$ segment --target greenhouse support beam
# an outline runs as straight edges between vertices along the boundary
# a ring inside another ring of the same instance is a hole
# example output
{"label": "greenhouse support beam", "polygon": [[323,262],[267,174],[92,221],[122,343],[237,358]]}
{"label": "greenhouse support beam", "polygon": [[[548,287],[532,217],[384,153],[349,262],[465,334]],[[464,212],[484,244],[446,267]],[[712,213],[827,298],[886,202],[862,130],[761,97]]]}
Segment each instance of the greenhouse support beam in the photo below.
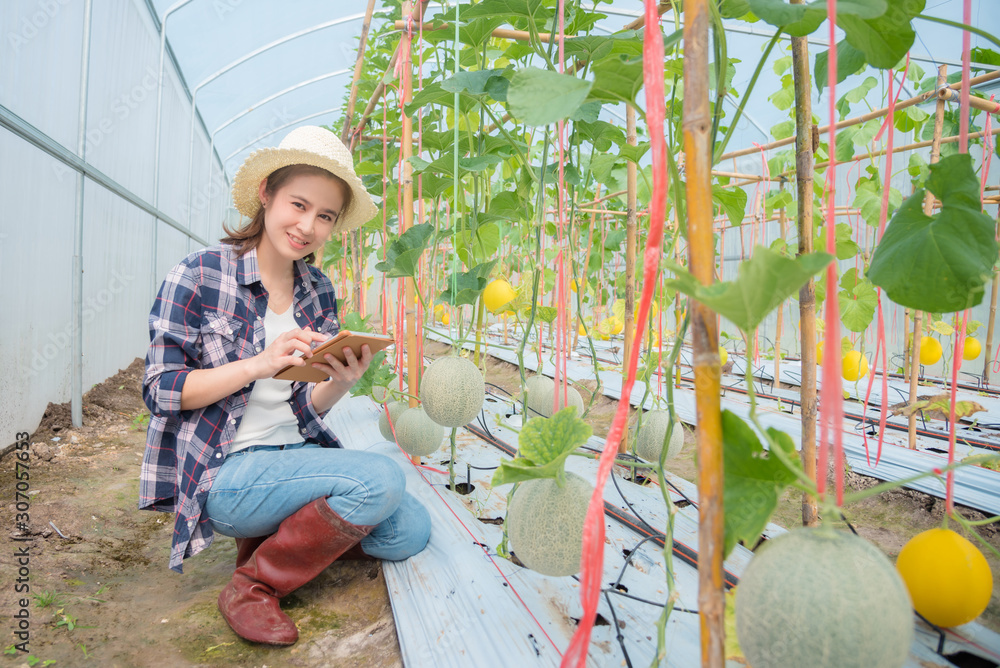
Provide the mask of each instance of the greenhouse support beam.
{"label": "greenhouse support beam", "polygon": [[[82,427],[83,377],[83,229],[85,179],[82,172],[78,172],[74,219],[74,232],[72,266],[72,311],[71,378],[71,422],[74,427]],[[92,27],[92,0],[85,0],[83,30],[81,65],[81,79],[78,115],[78,134],[77,153],[82,160],[86,160],[86,125],[89,91],[90,48]]]}
{"label": "greenhouse support beam", "polygon": [[69,168],[82,173],[96,183],[145,212],[194,240],[207,246],[207,242],[174,219],[96,168],[43,132],[20,117],[5,106],[0,105],[0,125],[61,162]]}
{"label": "greenhouse support beam", "polygon": [[341,139],[344,144],[348,145],[355,106],[357,101],[358,85],[363,68],[364,56],[366,51],[367,41],[376,0],[369,0],[367,7],[359,41],[349,98],[341,135]]}
{"label": "greenhouse support beam", "polygon": [[[719,161],[771,150],[792,144],[795,140],[794,136],[763,145],[737,150],[720,156]],[[888,106],[853,118],[845,119],[833,125],[836,130],[855,125],[886,116],[888,112]],[[936,96],[938,89],[944,86],[943,84],[933,90],[895,104],[896,111],[925,102]],[[972,78],[969,87],[1000,78],[1000,69],[992,72]],[[819,133],[825,133],[829,131],[831,125],[819,126]],[[957,82],[946,87],[957,90],[961,83]]]}
{"label": "greenhouse support beam", "polygon": [[[166,36],[166,27],[169,17],[176,11],[188,4],[193,0],[180,0],[169,7],[165,13],[162,21],[157,21],[159,33],[159,55],[157,75],[157,103],[154,133],[153,206],[158,207],[162,115],[162,105],[164,70],[164,60],[167,49]],[[151,237],[150,288],[152,296],[156,294],[157,282],[156,262],[158,253],[158,225],[154,219]],[[155,20],[156,14],[155,7],[150,6],[149,9]]]}
{"label": "greenhouse support beam", "polygon": [[[345,74],[350,70],[340,69],[300,82],[257,101],[242,111],[226,120],[212,131],[210,137],[210,149],[208,153],[208,162],[206,192],[210,190],[212,177],[212,157],[215,151],[215,138],[218,133],[236,121],[264,105],[287,94],[311,84]],[[220,163],[220,168],[224,174],[224,165]]]}
{"label": "greenhouse support beam", "polygon": [[[792,51],[795,106],[795,171],[797,195],[796,223],[798,240],[797,256],[807,255],[813,251],[814,165],[811,88],[812,84],[807,37],[793,37],[791,41]],[[802,358],[800,392],[802,435],[801,454],[804,471],[813,481],[817,480],[816,425],[817,410],[816,383],[816,330],[815,281],[811,276],[799,290],[800,345]],[[801,505],[803,526],[815,526],[818,522],[817,499],[803,491]],[[792,4],[802,4],[803,0],[792,0]]]}
{"label": "greenhouse support beam", "polygon": [[259,136],[250,142],[238,148],[224,158],[224,163],[226,163],[235,156],[244,150],[263,140],[269,136],[301,122],[327,114],[339,112],[343,108],[338,106],[303,116],[293,120],[283,125],[273,129]]}
{"label": "greenhouse support beam", "polygon": [[228,64],[207,77],[195,86],[192,92],[189,137],[188,192],[187,211],[191,212],[193,180],[194,128],[197,111],[197,96],[200,89],[214,81],[227,72],[276,47],[320,30],[363,18],[363,14],[355,14],[322,23],[291,33],[247,53]]}
{"label": "greenhouse support beam", "polygon": [[[357,126],[349,131],[351,135],[362,133],[366,126],[376,106],[383,96],[386,90],[385,81],[395,70],[405,32],[401,37],[387,67],[368,102],[360,120]],[[402,15],[409,15],[414,23],[418,24],[422,22],[424,14],[429,4],[427,0],[417,0],[418,9],[408,12],[404,11]],[[405,3],[408,8],[409,3]]]}
{"label": "greenhouse support beam", "polygon": [[[698,566],[699,582],[698,606],[700,623],[701,664],[703,668],[723,668],[725,657],[723,553],[724,549],[724,513],[723,498],[724,480],[720,402],[720,383],[721,369],[715,313],[704,304],[691,299],[690,303],[696,395],[699,508]],[[709,12],[706,0],[686,0],[684,7],[683,45],[684,49],[683,75],[685,83],[682,124],[685,152],[689,250],[689,270],[705,286],[714,281],[715,252],[711,179],[712,153],[710,136],[713,123],[709,103],[709,45],[708,40]]]}

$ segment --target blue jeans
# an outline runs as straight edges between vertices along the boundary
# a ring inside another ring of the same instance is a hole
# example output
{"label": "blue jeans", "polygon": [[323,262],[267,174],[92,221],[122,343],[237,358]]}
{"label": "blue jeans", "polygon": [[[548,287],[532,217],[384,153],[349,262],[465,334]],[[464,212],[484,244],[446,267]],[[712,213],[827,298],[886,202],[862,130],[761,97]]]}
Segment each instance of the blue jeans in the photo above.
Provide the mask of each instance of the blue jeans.
{"label": "blue jeans", "polygon": [[204,507],[214,530],[224,535],[239,538],[270,535],[276,531],[283,520],[314,500],[325,497],[331,508],[344,519],[355,525],[375,525],[373,531],[361,541],[362,550],[372,557],[389,560],[403,560],[422,550],[429,539],[430,519],[426,509],[413,497],[405,492],[405,478],[399,466],[389,458],[380,454],[354,450],[323,448],[313,443],[281,446],[256,446],[249,451],[240,451],[227,457],[217,474]]}

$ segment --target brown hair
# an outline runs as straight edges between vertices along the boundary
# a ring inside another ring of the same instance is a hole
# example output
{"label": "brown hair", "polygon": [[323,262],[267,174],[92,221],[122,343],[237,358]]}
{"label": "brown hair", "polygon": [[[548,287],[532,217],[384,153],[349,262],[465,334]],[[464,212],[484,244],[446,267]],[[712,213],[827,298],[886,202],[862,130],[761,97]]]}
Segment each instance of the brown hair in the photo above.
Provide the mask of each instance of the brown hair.
{"label": "brown hair", "polygon": [[[341,179],[325,169],[311,165],[301,164],[294,164],[277,169],[267,177],[266,192],[271,195],[294,177],[301,175],[321,175],[329,177],[340,186],[343,196],[343,205],[341,209],[341,216],[350,206],[353,193],[348,185]],[[233,231],[224,222],[223,227],[226,236],[220,239],[221,243],[229,244],[234,246],[239,257],[258,246],[265,230],[264,221],[264,207],[261,205],[249,223]],[[313,264],[315,257],[315,253],[311,253],[303,259],[309,264]]]}

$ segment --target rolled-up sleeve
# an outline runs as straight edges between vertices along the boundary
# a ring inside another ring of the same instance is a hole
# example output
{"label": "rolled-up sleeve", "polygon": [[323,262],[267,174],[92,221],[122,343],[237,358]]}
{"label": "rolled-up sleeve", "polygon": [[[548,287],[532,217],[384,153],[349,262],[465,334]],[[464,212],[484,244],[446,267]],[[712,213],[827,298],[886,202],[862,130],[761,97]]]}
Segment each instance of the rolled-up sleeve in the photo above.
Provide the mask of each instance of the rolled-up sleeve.
{"label": "rolled-up sleeve", "polygon": [[197,269],[183,263],[173,268],[163,282],[149,316],[150,346],[147,353],[143,389],[143,400],[153,415],[168,417],[179,415],[181,408],[181,394],[188,373],[199,367],[202,308]]}

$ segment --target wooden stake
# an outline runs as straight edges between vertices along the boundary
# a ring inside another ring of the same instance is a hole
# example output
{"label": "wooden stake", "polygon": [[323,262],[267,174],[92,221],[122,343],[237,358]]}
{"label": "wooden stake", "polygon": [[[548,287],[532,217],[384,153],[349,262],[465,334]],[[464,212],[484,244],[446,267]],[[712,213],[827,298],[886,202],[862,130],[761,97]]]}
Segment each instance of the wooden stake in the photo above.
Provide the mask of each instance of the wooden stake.
{"label": "wooden stake", "polygon": [[[701,662],[703,668],[723,668],[725,661],[724,597],[722,564],[724,530],[722,434],[720,404],[720,381],[721,369],[715,313],[703,304],[689,299],[692,318],[697,421],[699,512],[698,568],[699,578],[698,606],[700,622]],[[683,133],[685,150],[687,211],[689,220],[689,270],[704,286],[714,282],[714,260],[715,250],[711,180],[712,155],[711,136],[712,120],[709,107],[708,42],[709,13],[706,0],[687,0],[684,5],[684,26],[683,30],[685,94],[683,104]]]}
{"label": "wooden stake", "polygon": [[[920,365],[920,344],[922,333],[922,314],[919,310],[915,310],[913,315],[914,323],[913,336],[911,348],[911,362],[909,382],[909,401],[911,405],[917,399],[917,389]],[[936,106],[934,128],[929,164],[935,164],[939,159],[945,107],[945,100],[938,96]],[[908,417],[908,446],[911,450],[916,448],[916,430],[917,412],[915,411]],[[934,195],[927,189],[923,206],[924,212],[928,216],[932,211]],[[941,65],[938,71],[937,88],[943,87],[947,79],[947,65]]]}
{"label": "wooden stake", "polygon": [[[778,309],[776,319],[776,329],[774,339],[774,351],[773,380],[772,387],[776,390],[781,389],[780,373],[781,355],[781,342],[783,319],[783,303]],[[784,241],[786,233],[786,210],[784,205],[779,209],[779,238]],[[781,183],[779,190],[784,191],[784,183]]]}
{"label": "wooden stake", "polygon": [[[385,81],[395,70],[403,40],[406,39],[408,46],[412,47],[412,41],[404,33],[380,81],[368,102],[361,119],[358,124],[350,133],[355,134],[361,134],[365,128],[375,107],[381,99],[385,92]],[[417,24],[422,20],[423,15],[429,5],[425,0],[418,0],[418,10],[403,11],[403,16],[410,15]],[[412,2],[405,2],[405,7],[410,7]],[[410,85],[412,97],[412,82]],[[411,67],[408,72],[413,71]]]}
{"label": "wooden stake", "polygon": [[[998,301],[998,290],[1000,290],[1000,273],[994,275],[992,283],[991,297],[983,371],[983,380],[984,384],[989,385],[990,379],[990,369],[992,361],[992,354],[994,339],[994,333],[996,316]],[[998,214],[997,229],[997,237],[1000,238],[1000,214]]]}
{"label": "wooden stake", "polygon": [[[419,378],[420,362],[417,353],[415,280],[407,277],[404,284],[405,300],[405,320],[408,378],[409,407],[416,407],[419,390]],[[401,168],[402,203],[400,215],[400,236],[413,225],[413,180],[411,158],[413,153],[412,132],[412,118],[405,112],[402,116],[401,146],[402,150]],[[412,99],[412,57],[408,55],[402,64],[403,70],[401,92],[403,105],[408,104]],[[412,54],[412,40],[405,32],[401,37],[396,53]],[[408,16],[411,12],[411,0],[404,0],[402,14]],[[426,7],[426,3],[420,2],[421,8]]]}
{"label": "wooden stake", "polygon": [[[811,80],[807,37],[791,37],[796,108],[796,132],[795,136],[796,166],[798,255],[804,255],[813,252],[813,180],[814,170],[812,110],[811,105]],[[813,481],[817,480],[816,427],[817,408],[816,385],[816,321],[815,282],[811,277],[799,291],[801,363],[801,378],[800,391],[802,435],[801,450],[804,471]],[[817,500],[804,492],[802,498],[802,520],[804,526],[815,526],[818,522]],[[802,4],[802,0],[791,0],[793,4]]]}
{"label": "wooden stake", "polygon": [[347,146],[350,135],[351,125],[358,92],[358,84],[363,67],[364,57],[370,25],[375,5],[375,0],[369,0],[361,32],[349,99],[342,131],[341,140]]}
{"label": "wooden stake", "polygon": [[[632,346],[636,344],[637,339],[641,340],[641,333],[635,332],[634,314],[635,302],[635,266],[636,262],[637,176],[637,166],[633,161],[627,161],[627,210],[626,233],[624,338],[624,350],[621,373],[626,374]],[[626,106],[627,143],[634,147],[637,143],[635,108],[630,105]],[[627,444],[624,438],[619,446],[619,452],[624,453]]]}

